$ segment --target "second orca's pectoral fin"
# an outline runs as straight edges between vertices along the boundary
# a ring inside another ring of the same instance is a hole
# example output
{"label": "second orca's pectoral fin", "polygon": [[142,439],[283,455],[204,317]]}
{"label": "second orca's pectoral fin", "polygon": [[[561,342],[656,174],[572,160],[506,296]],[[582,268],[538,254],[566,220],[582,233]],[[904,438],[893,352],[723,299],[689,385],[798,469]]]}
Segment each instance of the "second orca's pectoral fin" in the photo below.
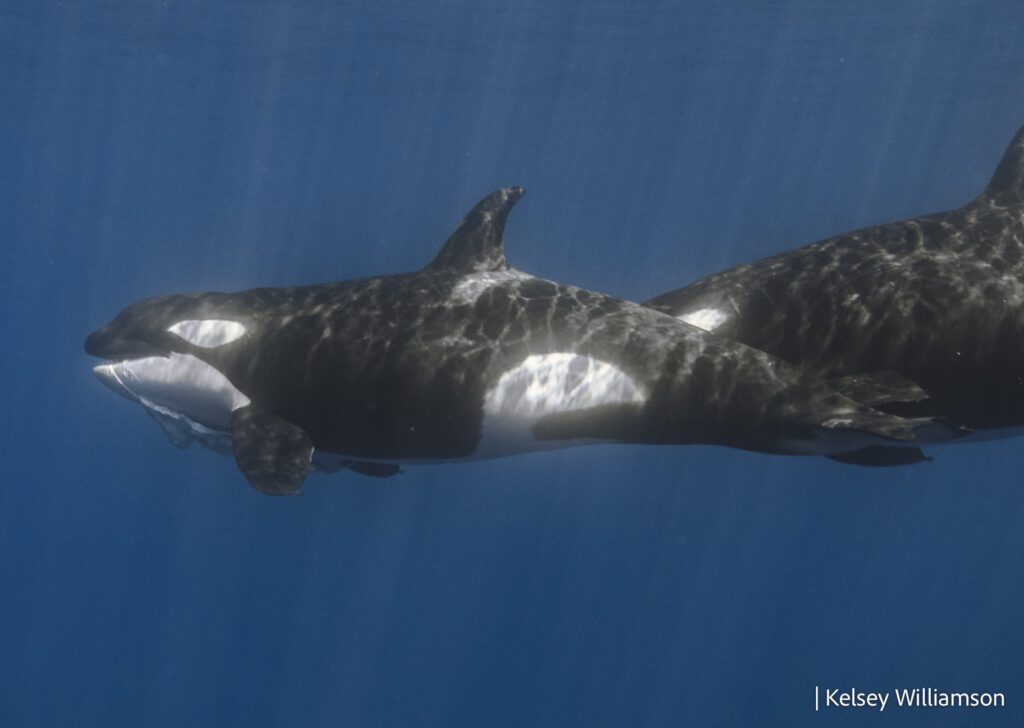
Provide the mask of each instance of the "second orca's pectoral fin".
{"label": "second orca's pectoral fin", "polygon": [[914,382],[894,372],[884,371],[862,373],[826,380],[829,386],[847,397],[870,407],[896,403],[915,403],[928,399],[928,393]]}
{"label": "second orca's pectoral fin", "polygon": [[503,247],[504,228],[510,210],[526,192],[522,187],[511,187],[495,191],[483,199],[468,213],[427,268],[436,270],[449,269],[465,273],[508,270]]}
{"label": "second orca's pectoral fin", "polygon": [[868,409],[860,412],[846,413],[838,417],[832,417],[820,423],[818,427],[827,432],[841,432],[860,433],[893,443],[881,447],[893,447],[900,443],[925,442],[937,442],[957,439],[969,434],[970,430],[951,424],[940,417],[904,417],[888,414],[881,410]]}
{"label": "second orca's pectoral fin", "polygon": [[892,467],[916,464],[922,462],[931,462],[932,458],[925,455],[918,447],[899,447],[869,446],[861,449],[825,456],[831,460],[842,463],[871,467]]}
{"label": "second orca's pectoral fin", "polygon": [[266,412],[251,404],[233,411],[231,421],[233,449],[236,462],[249,483],[257,490],[267,495],[297,495],[310,470],[314,447],[307,432],[277,416]]}
{"label": "second orca's pectoral fin", "polygon": [[381,478],[391,477],[402,473],[400,466],[393,464],[353,460],[344,462],[343,467],[365,476]]}

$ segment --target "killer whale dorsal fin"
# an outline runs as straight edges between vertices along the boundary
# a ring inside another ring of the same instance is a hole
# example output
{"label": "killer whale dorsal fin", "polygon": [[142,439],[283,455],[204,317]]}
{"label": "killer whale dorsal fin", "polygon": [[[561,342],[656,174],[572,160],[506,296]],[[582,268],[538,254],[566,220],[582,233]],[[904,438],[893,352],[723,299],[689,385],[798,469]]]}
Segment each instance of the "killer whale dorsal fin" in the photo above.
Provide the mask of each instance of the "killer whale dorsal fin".
{"label": "killer whale dorsal fin", "polygon": [[432,270],[449,269],[465,272],[480,272],[506,270],[508,266],[504,253],[503,244],[504,229],[508,214],[512,208],[525,193],[523,187],[510,187],[495,191],[479,202],[463,219],[427,268]]}
{"label": "killer whale dorsal fin", "polygon": [[1020,128],[1014,137],[1002,158],[983,196],[991,197],[1009,192],[1024,196],[1024,128]]}

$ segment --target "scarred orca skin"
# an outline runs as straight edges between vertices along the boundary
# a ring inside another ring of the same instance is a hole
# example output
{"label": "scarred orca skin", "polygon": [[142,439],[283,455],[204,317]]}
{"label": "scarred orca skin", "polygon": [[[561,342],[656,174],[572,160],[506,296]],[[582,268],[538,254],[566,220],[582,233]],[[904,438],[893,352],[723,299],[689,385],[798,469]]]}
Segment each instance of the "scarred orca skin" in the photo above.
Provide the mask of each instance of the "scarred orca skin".
{"label": "scarred orca skin", "polygon": [[509,267],[503,251],[503,231],[508,212],[524,192],[511,187],[489,195],[470,212],[431,263],[419,272],[300,287],[163,296],[134,303],[85,341],[87,353],[110,361],[94,368],[98,377],[120,394],[142,404],[178,446],[195,441],[233,455],[252,486],[270,494],[297,493],[309,469],[348,468],[367,475],[391,476],[404,464],[488,458],[554,447],[601,442],[669,444],[709,443],[765,452],[840,454],[877,444],[896,445],[952,433],[928,418],[908,419],[883,413],[863,403],[918,398],[921,392],[909,382],[860,377],[857,401],[765,353],[707,332],[641,305],[537,278]]}
{"label": "scarred orca skin", "polygon": [[962,441],[1019,434],[1024,416],[1024,128],[1015,136],[984,193],[962,208],[863,229],[730,269],[647,301],[646,305],[729,339],[753,346],[822,377],[842,377],[863,371],[891,371],[918,384],[929,396],[913,408],[913,414],[938,416],[976,432]]}

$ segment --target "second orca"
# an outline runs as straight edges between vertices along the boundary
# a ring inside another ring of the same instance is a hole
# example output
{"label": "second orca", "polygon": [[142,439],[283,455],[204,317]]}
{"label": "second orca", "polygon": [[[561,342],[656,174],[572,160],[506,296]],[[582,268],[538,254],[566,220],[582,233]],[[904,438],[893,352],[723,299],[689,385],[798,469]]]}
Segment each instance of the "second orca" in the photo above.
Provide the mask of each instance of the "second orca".
{"label": "second orca", "polygon": [[[917,383],[929,396],[919,402],[885,407],[891,411],[920,416],[935,416],[974,433],[958,442],[1020,434],[1024,421],[1024,132],[1022,128],[1014,137],[984,193],[960,209],[862,229],[723,271],[647,301],[646,305],[721,336],[758,348],[822,378],[848,377],[862,371],[889,372]],[[903,464],[924,458],[917,448],[872,450],[839,457],[869,465]]]}

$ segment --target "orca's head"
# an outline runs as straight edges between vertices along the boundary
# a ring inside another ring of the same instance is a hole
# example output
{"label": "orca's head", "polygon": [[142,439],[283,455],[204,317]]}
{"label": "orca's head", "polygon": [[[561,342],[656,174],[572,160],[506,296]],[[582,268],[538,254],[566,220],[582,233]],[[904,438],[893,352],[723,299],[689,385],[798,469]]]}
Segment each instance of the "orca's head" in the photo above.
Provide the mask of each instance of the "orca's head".
{"label": "orca's head", "polygon": [[92,369],[98,378],[115,392],[162,414],[181,415],[206,426],[223,429],[230,419],[230,411],[249,402],[215,365],[224,349],[247,336],[249,328],[241,321],[221,313],[220,294],[185,294],[146,299],[128,306],[107,325],[93,332],[86,338],[85,349],[88,354],[108,361]]}
{"label": "orca's head", "polygon": [[194,347],[213,348],[245,333],[245,326],[237,321],[226,320],[218,317],[217,294],[179,294],[145,299],[125,308],[107,325],[92,332],[85,340],[85,351],[95,357],[111,360],[120,360],[145,356],[170,356],[173,352],[190,353]]}

